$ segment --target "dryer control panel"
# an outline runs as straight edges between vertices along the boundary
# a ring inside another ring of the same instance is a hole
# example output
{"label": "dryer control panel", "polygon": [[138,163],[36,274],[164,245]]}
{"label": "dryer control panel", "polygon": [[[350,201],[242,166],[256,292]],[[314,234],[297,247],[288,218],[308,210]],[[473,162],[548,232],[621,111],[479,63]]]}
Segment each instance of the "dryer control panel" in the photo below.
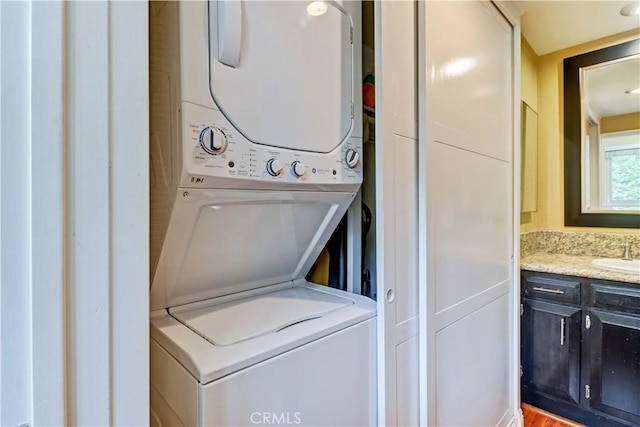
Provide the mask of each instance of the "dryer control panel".
{"label": "dryer control panel", "polygon": [[362,181],[362,138],[349,138],[336,149],[329,153],[320,153],[300,151],[257,144],[248,140],[234,128],[220,111],[185,102],[182,102],[182,158],[183,166],[180,187],[207,188],[297,188],[304,189],[345,187],[346,191],[358,187]]}

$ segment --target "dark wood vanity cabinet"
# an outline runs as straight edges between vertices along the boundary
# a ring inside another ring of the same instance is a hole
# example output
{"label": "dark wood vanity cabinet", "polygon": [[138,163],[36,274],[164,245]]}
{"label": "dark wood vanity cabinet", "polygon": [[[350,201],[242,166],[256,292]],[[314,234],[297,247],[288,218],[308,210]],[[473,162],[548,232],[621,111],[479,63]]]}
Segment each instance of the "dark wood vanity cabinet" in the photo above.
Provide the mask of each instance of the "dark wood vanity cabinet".
{"label": "dark wood vanity cabinet", "polygon": [[523,370],[522,385],[530,391],[542,393],[569,402],[579,404],[581,327],[582,312],[580,304],[580,282],[533,275],[528,275],[528,280],[523,284],[522,315],[522,333],[521,338]]}
{"label": "dark wood vanity cabinet", "polygon": [[640,285],[523,271],[522,276],[522,320],[521,325],[522,401],[591,426],[640,426]]}

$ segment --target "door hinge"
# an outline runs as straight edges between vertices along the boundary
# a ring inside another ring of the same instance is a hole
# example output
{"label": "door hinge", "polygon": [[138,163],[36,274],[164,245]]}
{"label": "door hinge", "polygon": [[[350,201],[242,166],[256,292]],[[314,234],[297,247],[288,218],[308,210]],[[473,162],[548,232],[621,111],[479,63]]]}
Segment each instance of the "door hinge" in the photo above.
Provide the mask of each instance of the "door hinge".
{"label": "door hinge", "polygon": [[353,27],[351,27],[350,30],[350,43],[353,44]]}
{"label": "door hinge", "polygon": [[354,117],[354,104],[351,104],[351,119],[355,118]]}
{"label": "door hinge", "polygon": [[586,329],[590,329],[591,325],[591,319],[590,315],[586,315],[585,320],[585,325]]}
{"label": "door hinge", "polygon": [[591,394],[590,385],[585,385],[585,397],[586,399],[590,399]]}
{"label": "door hinge", "polygon": [[520,305],[520,316],[523,316],[524,312],[524,307],[522,303]]}
{"label": "door hinge", "polygon": [[520,366],[520,377],[524,376],[523,375],[523,368],[521,364]]}

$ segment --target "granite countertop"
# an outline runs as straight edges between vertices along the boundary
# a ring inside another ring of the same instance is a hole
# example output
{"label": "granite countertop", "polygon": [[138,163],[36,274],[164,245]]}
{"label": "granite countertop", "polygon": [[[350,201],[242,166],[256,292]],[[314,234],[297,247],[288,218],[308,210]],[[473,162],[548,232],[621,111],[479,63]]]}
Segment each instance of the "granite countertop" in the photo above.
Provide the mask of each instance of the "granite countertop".
{"label": "granite countertop", "polygon": [[618,272],[600,268],[590,263],[591,261],[598,257],[588,256],[569,255],[541,252],[536,253],[522,258],[520,264],[521,269],[539,272],[544,272],[597,279],[616,281],[640,284],[640,275],[632,273]]}

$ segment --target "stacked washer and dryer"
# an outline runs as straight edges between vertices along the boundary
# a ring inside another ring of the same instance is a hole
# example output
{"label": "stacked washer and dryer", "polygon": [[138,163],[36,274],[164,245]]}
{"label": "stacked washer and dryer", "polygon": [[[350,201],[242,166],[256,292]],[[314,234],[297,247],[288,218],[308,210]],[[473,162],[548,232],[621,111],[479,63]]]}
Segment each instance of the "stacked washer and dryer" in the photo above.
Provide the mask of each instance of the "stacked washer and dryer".
{"label": "stacked washer and dryer", "polygon": [[355,197],[362,180],[362,126],[360,120],[360,2],[212,1],[150,2],[151,192],[151,416],[153,425],[232,425],[376,425],[376,303],[362,296],[308,283],[304,278]]}

